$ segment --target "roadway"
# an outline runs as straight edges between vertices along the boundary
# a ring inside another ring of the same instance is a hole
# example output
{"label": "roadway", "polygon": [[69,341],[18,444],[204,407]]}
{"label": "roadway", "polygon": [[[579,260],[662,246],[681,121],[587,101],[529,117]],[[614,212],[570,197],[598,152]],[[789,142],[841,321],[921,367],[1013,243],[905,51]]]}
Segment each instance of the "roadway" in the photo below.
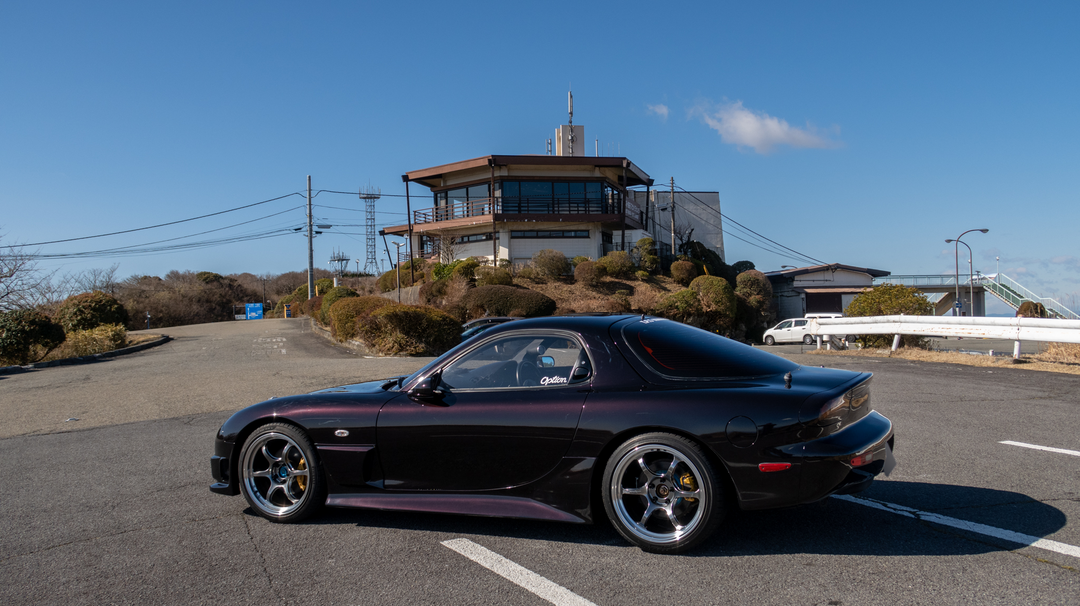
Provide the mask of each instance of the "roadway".
{"label": "roadway", "polygon": [[1076,603],[1080,584],[1080,455],[1078,383],[1074,376],[870,358],[826,358],[784,351],[793,361],[875,372],[873,405],[897,425],[897,470],[854,500],[831,499],[794,509],[734,515],[706,547],[685,556],[655,556],[628,546],[608,527],[387,512],[334,510],[301,525],[274,525],[254,515],[241,498],[210,494],[209,459],[216,430],[232,411],[267,397],[408,372],[427,359],[365,359],[328,345],[297,320],[264,320],[167,329],[175,339],[166,345],[109,361],[0,376],[0,455],[7,464],[0,542],[0,604],[192,603],[459,604],[614,604],[655,602],[784,604]]}

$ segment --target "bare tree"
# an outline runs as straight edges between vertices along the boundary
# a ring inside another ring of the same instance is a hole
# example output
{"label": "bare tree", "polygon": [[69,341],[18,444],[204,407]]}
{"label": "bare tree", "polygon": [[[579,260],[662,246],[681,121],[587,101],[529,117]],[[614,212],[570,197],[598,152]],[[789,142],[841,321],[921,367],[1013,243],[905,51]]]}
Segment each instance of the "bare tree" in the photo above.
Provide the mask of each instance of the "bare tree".
{"label": "bare tree", "polygon": [[453,236],[440,232],[432,240],[432,245],[433,251],[438,261],[444,264],[449,264],[456,260],[458,256],[465,248],[465,244],[458,241]]}
{"label": "bare tree", "polygon": [[41,303],[43,294],[50,289],[52,274],[43,274],[37,266],[34,255],[26,252],[19,246],[0,246],[0,311],[31,308]]}

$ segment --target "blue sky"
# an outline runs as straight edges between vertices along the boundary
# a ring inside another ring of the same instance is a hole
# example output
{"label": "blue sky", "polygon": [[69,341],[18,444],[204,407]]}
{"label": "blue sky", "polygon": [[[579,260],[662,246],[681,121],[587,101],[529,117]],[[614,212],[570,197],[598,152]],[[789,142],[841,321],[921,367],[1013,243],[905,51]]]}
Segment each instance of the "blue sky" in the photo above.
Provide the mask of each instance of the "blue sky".
{"label": "blue sky", "polygon": [[[963,238],[974,249],[974,268],[989,273],[999,270],[1043,295],[1080,299],[1080,253],[1074,233],[1080,221],[1079,12],[1076,3],[618,3],[547,2],[543,3],[305,3],[263,0],[258,2],[6,2],[0,5],[0,244],[30,244],[126,230],[208,214],[302,191],[309,173],[315,190],[355,191],[363,186],[381,187],[378,224],[404,223],[403,172],[489,154],[545,153],[545,142],[566,119],[566,90],[573,84],[576,124],[584,124],[589,149],[598,137],[602,154],[627,156],[660,183],[672,177],[687,190],[719,191],[724,214],[777,242],[817,259],[910,274],[953,272],[953,247],[943,241],[971,228],[990,228]],[[298,234],[205,248],[130,257],[41,260],[42,267],[68,273],[119,263],[119,275],[163,275],[172,269],[264,273],[303,269],[307,244]],[[254,221],[180,242],[267,232],[303,224],[302,197],[291,196],[252,208],[164,228],[32,248],[44,254],[79,253],[170,239]],[[325,193],[316,198],[316,218],[340,226],[364,224],[361,204],[352,196]],[[334,249],[363,258],[362,227],[338,227],[316,239],[315,264],[325,267]],[[728,261],[748,259],[765,271],[802,264],[728,237]],[[426,190],[414,185],[415,206],[428,206]]]}

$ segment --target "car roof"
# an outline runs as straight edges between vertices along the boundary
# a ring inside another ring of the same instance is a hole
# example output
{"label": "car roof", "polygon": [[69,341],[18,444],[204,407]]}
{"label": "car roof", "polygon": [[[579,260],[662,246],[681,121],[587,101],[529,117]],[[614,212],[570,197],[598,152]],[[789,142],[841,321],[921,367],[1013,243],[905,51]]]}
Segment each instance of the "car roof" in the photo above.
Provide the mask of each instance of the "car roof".
{"label": "car roof", "polygon": [[631,314],[620,314],[618,315],[578,315],[550,316],[520,319],[513,322],[501,324],[488,330],[485,334],[493,334],[509,330],[541,329],[588,330],[606,331],[608,327],[622,320],[643,316]]}

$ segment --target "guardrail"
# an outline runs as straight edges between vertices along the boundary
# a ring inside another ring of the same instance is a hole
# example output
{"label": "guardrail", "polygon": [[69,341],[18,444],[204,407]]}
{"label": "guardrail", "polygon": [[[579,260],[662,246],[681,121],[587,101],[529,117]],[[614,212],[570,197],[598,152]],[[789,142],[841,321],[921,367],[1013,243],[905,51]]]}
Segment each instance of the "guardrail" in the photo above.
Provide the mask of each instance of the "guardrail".
{"label": "guardrail", "polygon": [[813,318],[809,324],[809,333],[817,337],[819,350],[823,341],[822,337],[828,335],[895,335],[892,347],[894,351],[899,347],[899,335],[929,336],[949,336],[975,338],[1007,339],[1014,341],[1013,357],[1018,359],[1021,341],[1080,343],[1080,320],[1027,318],[953,317],[895,315],[845,318]]}

